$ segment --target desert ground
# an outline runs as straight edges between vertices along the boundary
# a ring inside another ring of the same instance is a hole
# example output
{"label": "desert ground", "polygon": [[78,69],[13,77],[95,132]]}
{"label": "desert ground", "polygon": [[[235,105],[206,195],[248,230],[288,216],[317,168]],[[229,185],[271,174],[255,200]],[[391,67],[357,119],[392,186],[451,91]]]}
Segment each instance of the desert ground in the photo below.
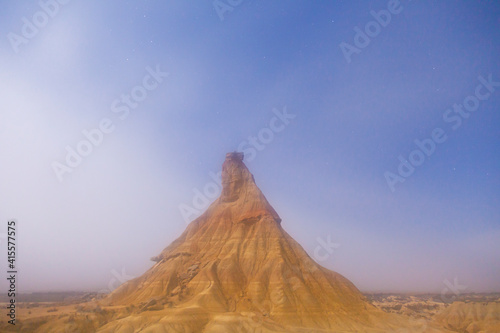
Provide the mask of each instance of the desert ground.
{"label": "desert ground", "polygon": [[[413,328],[395,330],[395,332],[433,332],[488,333],[500,332],[500,293],[469,293],[459,295],[456,301],[450,303],[443,301],[440,294],[363,293],[367,300],[378,308],[387,313],[394,313],[404,317],[412,324]],[[20,294],[17,312],[18,317],[15,327],[4,322],[0,326],[2,332],[50,332],[48,323],[56,322],[60,323],[61,332],[78,332],[77,327],[84,328],[86,332],[98,332],[107,322],[135,314],[144,314],[158,312],[169,305],[158,305],[154,307],[145,303],[138,306],[101,306],[98,301],[105,298],[104,294],[81,292],[40,293]],[[246,326],[241,328],[241,332],[260,332],[262,322],[255,318],[255,324],[251,331]],[[5,297],[1,297],[2,307],[7,305]]]}

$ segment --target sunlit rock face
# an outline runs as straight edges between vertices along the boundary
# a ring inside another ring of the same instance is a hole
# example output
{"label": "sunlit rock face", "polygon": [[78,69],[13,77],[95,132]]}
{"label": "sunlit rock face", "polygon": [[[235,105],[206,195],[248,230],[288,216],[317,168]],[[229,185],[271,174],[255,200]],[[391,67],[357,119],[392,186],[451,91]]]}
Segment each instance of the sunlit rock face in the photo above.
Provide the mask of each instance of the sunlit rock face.
{"label": "sunlit rock face", "polygon": [[253,177],[243,163],[243,153],[226,153],[226,159],[222,167],[222,191],[220,200],[224,202],[231,202],[238,199],[242,190],[251,182],[253,182]]}
{"label": "sunlit rock face", "polygon": [[203,214],[189,225],[181,236],[153,258],[155,265],[141,276],[125,283],[99,303],[103,308],[126,309],[131,313],[111,319],[99,328],[100,332],[274,332],[324,332],[346,330],[369,331],[393,327],[394,318],[369,304],[355,286],[344,277],[317,264],[291,236],[282,228],[281,219],[257,186],[253,176],[243,162],[244,154],[235,152],[227,154],[222,166],[222,193]]}

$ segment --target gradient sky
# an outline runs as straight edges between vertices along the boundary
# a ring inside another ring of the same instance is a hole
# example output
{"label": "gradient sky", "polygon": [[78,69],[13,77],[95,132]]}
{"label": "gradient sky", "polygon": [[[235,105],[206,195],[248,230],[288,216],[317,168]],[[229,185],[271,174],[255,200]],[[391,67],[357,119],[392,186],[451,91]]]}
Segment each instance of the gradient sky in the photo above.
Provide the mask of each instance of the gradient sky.
{"label": "gradient sky", "polygon": [[[363,28],[374,19],[369,12],[388,9],[388,1],[244,1],[219,16],[211,1],[69,1],[15,52],[10,40],[14,33],[22,37],[23,18],[44,20],[38,1],[4,2],[0,16],[0,185],[0,232],[6,233],[8,219],[17,219],[19,286],[21,291],[71,290],[104,290],[116,287],[121,277],[139,276],[153,264],[148,260],[181,234],[186,225],[180,211],[181,205],[192,206],[196,189],[201,190],[213,180],[208,174],[219,171],[226,152],[250,145],[242,142],[265,131],[278,110],[296,116],[246,163],[259,186],[283,219],[282,225],[312,256],[327,238],[339,245],[321,264],[346,276],[362,291],[441,291],[456,278],[466,291],[500,291],[500,160],[499,156],[500,86],[455,130],[442,118],[446,111],[476,92],[480,76],[500,82],[500,4],[496,1],[401,1],[399,14],[392,14],[390,22],[347,62],[339,45],[344,42],[354,45],[355,27]],[[442,128],[447,138],[403,183],[397,183],[392,193],[383,173],[398,173],[399,154],[406,158],[417,148],[413,140],[429,139],[434,128]],[[55,160],[64,163],[67,145],[74,149],[84,137],[81,131],[95,129],[107,117],[115,127],[60,183],[51,165]],[[110,108],[113,102],[142,83],[148,68],[157,68],[170,74],[123,120]],[[5,239],[1,237],[1,259],[5,257]]]}

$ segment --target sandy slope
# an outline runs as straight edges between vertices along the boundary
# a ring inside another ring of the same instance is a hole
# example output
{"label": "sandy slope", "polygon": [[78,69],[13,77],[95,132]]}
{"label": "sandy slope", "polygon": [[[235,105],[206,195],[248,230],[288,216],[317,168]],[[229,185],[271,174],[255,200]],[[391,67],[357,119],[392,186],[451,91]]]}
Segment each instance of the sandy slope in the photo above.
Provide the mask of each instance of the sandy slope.
{"label": "sandy slope", "polygon": [[455,302],[435,316],[433,320],[437,324],[457,332],[474,333],[496,333],[500,332],[500,302],[477,302],[473,303]]}

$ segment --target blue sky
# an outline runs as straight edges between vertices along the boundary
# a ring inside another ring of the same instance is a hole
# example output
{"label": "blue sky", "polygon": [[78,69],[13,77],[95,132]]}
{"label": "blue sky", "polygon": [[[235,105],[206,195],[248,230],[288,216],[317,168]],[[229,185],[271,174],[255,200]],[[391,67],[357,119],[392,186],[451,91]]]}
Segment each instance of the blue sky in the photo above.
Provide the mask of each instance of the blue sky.
{"label": "blue sky", "polygon": [[[442,117],[450,109],[474,94],[481,77],[500,82],[500,5],[494,1],[471,2],[379,1],[221,1],[232,9],[219,14],[211,1],[73,1],[53,7],[30,1],[5,3],[0,18],[0,152],[4,158],[0,168],[1,191],[0,232],[5,232],[8,218],[18,220],[20,287],[24,290],[99,290],[108,288],[118,272],[137,277],[152,265],[147,259],[157,254],[181,233],[186,225],[180,207],[193,207],[194,194],[213,181],[209,174],[220,170],[226,152],[243,147],[250,149],[249,136],[267,138],[248,165],[262,191],[283,218],[283,227],[312,255],[326,236],[339,245],[321,264],[346,276],[364,291],[442,291],[455,278],[470,291],[500,291],[499,124],[500,86],[489,92],[484,85],[480,92],[489,94],[455,131]],[[446,138],[403,183],[395,183],[393,192],[384,175],[388,171],[398,176],[399,156],[407,159],[417,147],[413,141],[430,139],[435,128],[441,128]],[[104,118],[114,127],[60,182],[53,168],[54,161],[64,165],[68,146],[74,150],[85,137],[81,131],[96,129]],[[110,105],[143,85],[149,69],[169,72],[123,120]],[[346,59],[340,46],[344,42],[356,47],[355,28],[365,29],[374,18],[370,12],[386,11],[397,7],[386,26],[373,33],[368,45]],[[269,137],[270,121],[285,110],[291,118]],[[23,26],[39,19],[40,28],[28,39],[23,34]],[[53,18],[43,14],[43,7],[52,9]]]}

